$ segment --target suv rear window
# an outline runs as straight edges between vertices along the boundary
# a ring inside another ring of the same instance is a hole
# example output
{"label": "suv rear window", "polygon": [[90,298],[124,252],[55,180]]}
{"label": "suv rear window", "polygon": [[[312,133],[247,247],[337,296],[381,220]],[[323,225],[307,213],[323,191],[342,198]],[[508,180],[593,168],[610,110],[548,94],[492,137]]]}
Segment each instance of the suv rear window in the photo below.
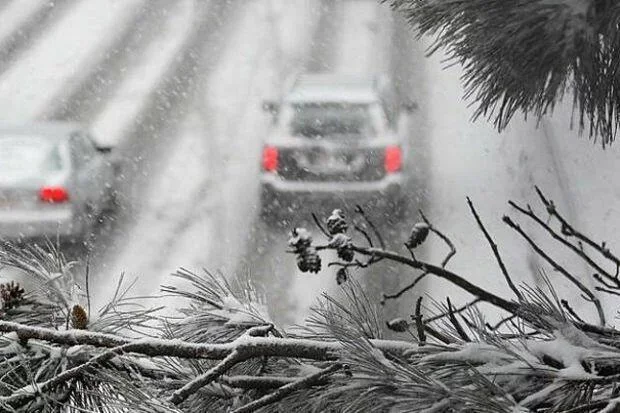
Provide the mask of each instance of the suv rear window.
{"label": "suv rear window", "polygon": [[290,133],[296,136],[302,136],[314,138],[319,138],[343,135],[357,135],[364,136],[375,135],[376,131],[372,123],[368,105],[359,105],[330,103],[326,104],[306,103],[302,104],[293,104],[291,114],[285,117],[288,127]]}

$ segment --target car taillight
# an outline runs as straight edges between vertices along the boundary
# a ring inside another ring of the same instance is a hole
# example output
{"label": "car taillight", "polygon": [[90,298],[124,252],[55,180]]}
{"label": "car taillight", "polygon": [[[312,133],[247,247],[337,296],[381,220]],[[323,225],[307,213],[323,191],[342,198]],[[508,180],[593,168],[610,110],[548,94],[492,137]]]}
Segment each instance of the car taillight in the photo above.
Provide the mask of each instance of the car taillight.
{"label": "car taillight", "polygon": [[40,189],[39,193],[39,197],[41,201],[51,203],[59,203],[66,202],[69,198],[67,190],[63,187],[55,186],[47,186]]}
{"label": "car taillight", "polygon": [[263,150],[262,159],[262,165],[264,170],[272,172],[277,171],[278,165],[278,148],[271,146],[265,146]]}
{"label": "car taillight", "polygon": [[392,173],[396,172],[400,170],[402,166],[402,152],[400,146],[388,146],[385,150],[384,166],[387,173]]}

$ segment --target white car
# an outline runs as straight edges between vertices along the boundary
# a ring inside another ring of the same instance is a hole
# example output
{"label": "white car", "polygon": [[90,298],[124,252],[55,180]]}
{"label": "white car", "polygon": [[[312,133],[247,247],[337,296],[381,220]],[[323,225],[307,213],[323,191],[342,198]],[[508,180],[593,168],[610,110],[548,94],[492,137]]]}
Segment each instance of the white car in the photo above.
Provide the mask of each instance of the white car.
{"label": "white car", "polygon": [[98,217],[114,202],[115,169],[108,149],[98,148],[87,130],[76,124],[56,122],[22,125],[0,125],[0,240],[23,242],[48,239],[52,241],[71,242],[81,242],[88,236]]}

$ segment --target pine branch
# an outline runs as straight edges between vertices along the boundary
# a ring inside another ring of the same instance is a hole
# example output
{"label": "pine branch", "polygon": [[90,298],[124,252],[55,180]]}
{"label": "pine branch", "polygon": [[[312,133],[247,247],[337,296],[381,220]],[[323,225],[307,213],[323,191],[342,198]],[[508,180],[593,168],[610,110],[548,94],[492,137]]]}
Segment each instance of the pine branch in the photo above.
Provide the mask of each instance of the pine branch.
{"label": "pine branch", "polygon": [[375,248],[366,248],[353,245],[354,251],[363,255],[383,258],[406,265],[415,269],[421,269],[446,280],[461,288],[484,301],[494,305],[511,313],[517,311],[519,304],[506,300],[471,283],[459,275],[443,268],[426,262],[410,259],[392,251]]}
{"label": "pine branch", "polygon": [[418,34],[431,36],[435,40],[429,51],[430,55],[441,49],[446,50],[450,61],[464,66],[462,78],[465,90],[465,99],[471,99],[477,105],[472,118],[485,117],[492,121],[498,130],[503,131],[517,112],[542,118],[550,113],[567,92],[572,92],[573,106],[578,115],[580,133],[586,130],[595,140],[600,136],[603,147],[614,141],[620,124],[620,101],[617,68],[620,62],[620,34],[617,23],[620,19],[620,4],[610,1],[535,0],[507,3],[502,0],[383,0],[403,15]]}
{"label": "pine branch", "polygon": [[[60,331],[44,328],[28,326],[10,322],[0,321],[0,332],[16,332],[19,338],[27,340],[36,339],[62,345],[89,345],[101,348],[114,348],[131,345],[131,352],[153,357],[164,356],[193,359],[205,359],[220,360],[225,358],[235,351],[243,353],[247,357],[287,357],[300,358],[323,361],[334,361],[338,359],[338,354],[342,349],[341,344],[334,342],[321,342],[303,339],[245,336],[231,342],[222,344],[184,342],[173,339],[130,339],[114,335],[78,330]],[[414,345],[405,341],[379,340],[371,340],[372,344],[379,350],[398,354],[413,349]]]}
{"label": "pine branch", "polygon": [[298,390],[315,384],[323,380],[328,375],[342,368],[341,364],[336,363],[318,372],[301,378],[291,383],[287,384],[272,392],[233,411],[232,413],[248,413],[253,412],[260,408],[274,403],[281,400],[292,393]]}
{"label": "pine branch", "polygon": [[178,405],[185,401],[190,396],[195,393],[201,388],[209,384],[224,374],[237,364],[248,358],[243,353],[237,350],[233,350],[215,366],[204,374],[197,377],[173,393],[168,399],[171,404]]}

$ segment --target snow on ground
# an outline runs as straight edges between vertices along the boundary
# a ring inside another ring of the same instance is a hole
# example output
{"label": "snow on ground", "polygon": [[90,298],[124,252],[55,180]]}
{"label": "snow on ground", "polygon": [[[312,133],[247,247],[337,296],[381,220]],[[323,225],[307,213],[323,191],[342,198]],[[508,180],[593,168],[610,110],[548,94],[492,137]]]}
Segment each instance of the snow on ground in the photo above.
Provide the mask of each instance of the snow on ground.
{"label": "snow on ground", "polygon": [[8,42],[12,40],[13,37],[18,35],[21,28],[35,15],[45,8],[54,7],[47,0],[11,0],[0,12],[0,21],[4,22],[0,26],[0,48]]}
{"label": "snow on ground", "polygon": [[98,61],[123,31],[123,27],[128,25],[139,11],[145,0],[127,0],[120,2],[109,0],[83,0],[71,9],[12,66],[0,78],[0,118],[7,121],[16,122],[35,119],[47,108],[55,97],[73,83],[78,83]]}
{"label": "snow on ground", "polygon": [[[156,293],[160,284],[170,282],[168,275],[181,266],[198,272],[202,268],[227,270],[226,264],[238,259],[246,231],[253,219],[261,133],[267,128],[268,120],[259,106],[264,96],[270,95],[281,80],[301,60],[300,55],[307,46],[316,17],[310,0],[298,0],[293,2],[249,2],[242,7],[243,12],[231,26],[235,30],[226,40],[225,52],[212,70],[207,73],[204,95],[189,113],[166,156],[157,176],[153,176],[145,206],[133,227],[127,229],[123,252],[106,272],[114,277],[121,272],[138,279],[138,293],[147,294]],[[282,35],[280,43],[272,41]]]}
{"label": "snow on ground", "polygon": [[[170,220],[168,216],[189,205],[192,191],[197,183],[187,171],[188,166],[193,172],[201,169],[201,153],[195,148],[201,139],[201,134],[196,132],[195,119],[190,119],[178,133],[179,146],[169,153],[170,164],[162,169],[162,176],[154,179],[153,187],[146,200],[132,200],[145,204],[139,207],[134,206],[136,210],[144,210],[148,212],[138,223],[131,219],[130,224],[136,226],[125,229],[125,237],[113,241],[121,244],[118,255],[108,258],[111,262],[103,263],[95,281],[95,301],[103,303],[113,292],[120,274],[125,272],[131,280],[137,275],[137,270],[149,275],[149,279],[142,278],[137,285],[136,294],[149,294],[157,290],[160,281],[150,279],[151,275],[158,270],[162,259],[169,252],[162,243],[166,236],[173,233],[174,220]],[[147,47],[128,71],[124,80],[90,126],[99,144],[117,146],[128,140],[127,132],[148,104],[154,89],[160,83],[177,56],[191,30],[195,3],[190,0],[176,2],[168,12],[170,16]]]}
{"label": "snow on ground", "polygon": [[389,20],[383,19],[386,7],[373,1],[349,1],[343,2],[342,16],[339,26],[339,34],[337,44],[336,59],[334,63],[334,71],[343,73],[366,74],[377,72],[384,67],[385,63],[389,62],[388,53],[390,49],[389,45],[382,36],[390,30]]}
{"label": "snow on ground", "polygon": [[126,135],[127,131],[133,124],[148,103],[151,92],[159,83],[183,47],[184,41],[189,34],[192,26],[191,21],[195,6],[194,2],[190,0],[173,2],[167,12],[170,16],[159,30],[136,64],[129,69],[124,81],[118,88],[116,93],[108,99],[104,108],[98,115],[90,127],[99,145],[116,147]]}
{"label": "snow on ground", "polygon": [[[389,61],[391,25],[389,13],[386,13],[387,8],[372,1],[347,1],[343,3],[342,17],[334,53],[333,68],[334,72],[353,74],[364,74],[387,73]],[[294,304],[294,314],[289,316],[292,322],[301,323],[307,316],[310,308],[324,292],[332,296],[337,293],[337,285],[335,281],[335,267],[328,268],[327,263],[337,260],[335,254],[322,254],[323,270],[317,274],[301,273],[295,266],[291,275],[293,281],[289,292],[290,296],[289,300]],[[313,225],[309,228],[316,238],[319,234],[319,230]],[[280,247],[279,253],[285,255],[285,244]]]}

